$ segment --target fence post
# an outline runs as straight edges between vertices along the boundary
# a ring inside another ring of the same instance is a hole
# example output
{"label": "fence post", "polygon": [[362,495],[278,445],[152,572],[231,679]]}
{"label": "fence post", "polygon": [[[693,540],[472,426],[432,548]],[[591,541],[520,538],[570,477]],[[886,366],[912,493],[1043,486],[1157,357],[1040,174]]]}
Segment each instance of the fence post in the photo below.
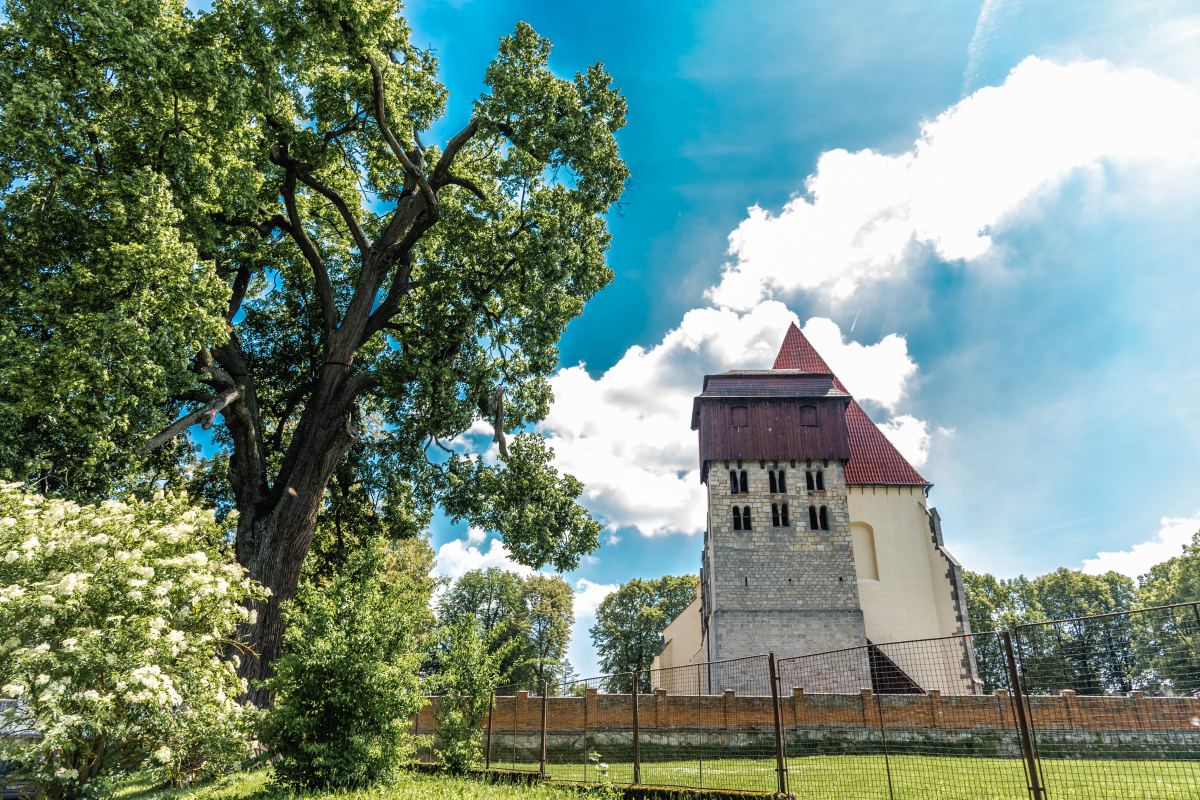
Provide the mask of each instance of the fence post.
{"label": "fence post", "polygon": [[485,760],[485,770],[490,769],[492,741],[492,719],[494,711],[495,694],[493,688],[490,693],[489,710],[487,728],[487,742]]}
{"label": "fence post", "polygon": [[787,795],[787,778],[783,747],[782,726],[782,718],[780,704],[778,679],[775,655],[772,651],[769,655],[769,661],[771,688],[774,716],[776,760],[777,765],[778,791],[781,795]]}
{"label": "fence post", "polygon": [[547,767],[547,746],[548,700],[548,689],[547,682],[543,679],[541,682],[542,695],[541,734],[541,751],[540,772],[543,777],[548,776]]}
{"label": "fence post", "polygon": [[632,696],[633,708],[633,749],[634,771],[633,784],[637,785],[641,784],[640,739],[639,708],[639,703],[638,699],[640,679],[640,671],[634,671],[633,676]]}
{"label": "fence post", "polygon": [[1044,800],[1045,792],[1040,783],[1040,777],[1033,743],[1024,703],[1024,695],[1017,666],[1010,632],[1004,630],[1000,636],[1005,653],[1007,669],[1016,711],[1022,750],[1030,783],[1028,787],[1033,800]]}

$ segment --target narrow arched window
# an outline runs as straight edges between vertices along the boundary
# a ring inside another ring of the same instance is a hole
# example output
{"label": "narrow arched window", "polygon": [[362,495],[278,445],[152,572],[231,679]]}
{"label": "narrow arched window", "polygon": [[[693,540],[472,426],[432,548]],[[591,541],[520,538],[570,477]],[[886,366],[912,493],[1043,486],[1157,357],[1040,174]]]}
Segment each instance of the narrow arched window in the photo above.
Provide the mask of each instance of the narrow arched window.
{"label": "narrow arched window", "polygon": [[739,507],[733,506],[732,510],[733,524],[733,530],[742,530],[741,521],[741,516]]}
{"label": "narrow arched window", "polygon": [[782,526],[786,527],[790,527],[788,504],[784,503],[781,507],[781,518]]}
{"label": "narrow arched window", "polygon": [[779,509],[777,504],[772,504],[772,523],[774,527],[780,527],[780,518]]}
{"label": "narrow arched window", "polygon": [[813,491],[815,489],[814,478],[812,471],[806,471],[806,486],[809,491]]}
{"label": "narrow arched window", "polygon": [[819,530],[819,526],[817,512],[815,506],[808,506],[809,522],[809,526],[810,530]]}
{"label": "narrow arched window", "polygon": [[743,508],[743,512],[742,516],[743,520],[743,530],[752,530],[751,507],[747,505]]}
{"label": "narrow arched window", "polygon": [[769,490],[771,494],[777,493],[777,484],[776,475],[774,471],[768,471],[769,479]]}
{"label": "narrow arched window", "polygon": [[748,494],[748,478],[747,471],[743,470],[740,473],[740,492],[744,494]]}
{"label": "narrow arched window", "polygon": [[823,471],[818,470],[816,473],[816,489],[822,492],[825,488],[825,485],[823,475]]}
{"label": "narrow arched window", "polygon": [[729,474],[730,480],[730,490],[731,494],[738,494],[739,488],[737,474],[735,471],[731,470]]}
{"label": "narrow arched window", "polygon": [[827,506],[821,506],[819,513],[820,530],[829,530]]}
{"label": "narrow arched window", "polygon": [[780,494],[787,494],[786,481],[786,474],[784,470],[780,470],[778,473],[778,490]]}

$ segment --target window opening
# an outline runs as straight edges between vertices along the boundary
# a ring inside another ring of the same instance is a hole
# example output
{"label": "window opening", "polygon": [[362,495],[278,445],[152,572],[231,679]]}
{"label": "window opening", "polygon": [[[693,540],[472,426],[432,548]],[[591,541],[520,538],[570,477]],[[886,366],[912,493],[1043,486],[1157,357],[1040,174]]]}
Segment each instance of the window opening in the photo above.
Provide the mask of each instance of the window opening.
{"label": "window opening", "polygon": [[751,507],[746,505],[743,509],[742,519],[743,517],[743,530],[752,530]]}
{"label": "window opening", "polygon": [[739,407],[733,407],[730,409],[731,415],[731,425],[735,427],[742,427],[747,425],[747,408],[743,406]]}
{"label": "window opening", "polygon": [[780,470],[778,473],[778,490],[780,494],[787,494],[786,483],[786,474],[784,470]]}
{"label": "window opening", "polygon": [[748,587],[748,576],[746,577],[744,577],[744,585]]}
{"label": "window opening", "polygon": [[819,530],[819,526],[816,508],[810,505],[808,508],[809,518],[809,526],[810,530]]}
{"label": "window opening", "polygon": [[820,528],[825,531],[829,530],[827,507],[821,505],[819,513]]}
{"label": "window opening", "polygon": [[788,504],[784,503],[781,507],[781,518],[783,527],[790,527]]}
{"label": "window opening", "polygon": [[816,473],[816,489],[822,492],[825,488],[825,485],[823,475],[823,471],[818,470]]}
{"label": "window opening", "polygon": [[768,472],[769,478],[769,490],[771,494],[777,493],[777,487],[776,474],[773,470]]}
{"label": "window opening", "polygon": [[742,470],[740,474],[740,493],[744,494],[748,494],[748,478],[747,471]]}
{"label": "window opening", "polygon": [[817,410],[815,406],[808,405],[800,407],[800,421],[802,426],[818,426]]}
{"label": "window opening", "polygon": [[809,491],[813,491],[815,489],[814,478],[812,471],[806,471],[806,486]]}
{"label": "window opening", "polygon": [[779,509],[777,504],[772,504],[772,523],[774,527],[780,527],[780,516]]}
{"label": "window opening", "polygon": [[741,530],[741,516],[739,507],[735,506],[732,508],[733,524],[733,530]]}
{"label": "window opening", "polygon": [[737,475],[735,471],[731,470],[729,474],[730,480],[730,493],[735,495],[739,493],[739,487]]}

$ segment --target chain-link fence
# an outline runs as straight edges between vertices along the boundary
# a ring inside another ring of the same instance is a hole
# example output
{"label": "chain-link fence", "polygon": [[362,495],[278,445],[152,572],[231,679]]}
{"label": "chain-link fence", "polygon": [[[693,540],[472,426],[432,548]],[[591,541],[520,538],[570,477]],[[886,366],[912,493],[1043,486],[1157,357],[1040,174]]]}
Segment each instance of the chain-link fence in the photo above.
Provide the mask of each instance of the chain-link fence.
{"label": "chain-link fence", "polygon": [[[1147,800],[1200,798],[1200,607],[1186,605],[1023,626],[1014,631],[878,644],[775,660],[774,654],[549,685],[527,684],[497,687],[485,733],[485,767],[536,772],[561,781],[792,793],[796,798],[1034,798],[1143,798]],[[417,719],[420,733],[434,733],[431,713]]]}

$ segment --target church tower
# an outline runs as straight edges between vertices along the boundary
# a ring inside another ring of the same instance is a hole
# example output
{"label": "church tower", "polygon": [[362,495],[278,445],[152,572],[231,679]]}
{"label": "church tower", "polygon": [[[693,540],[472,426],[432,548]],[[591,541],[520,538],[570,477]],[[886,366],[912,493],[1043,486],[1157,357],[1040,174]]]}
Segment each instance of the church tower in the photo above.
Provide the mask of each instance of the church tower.
{"label": "church tower", "polygon": [[692,428],[699,431],[701,477],[708,489],[708,521],[701,574],[700,597],[704,661],[718,661],[772,651],[791,655],[867,644],[857,583],[844,469],[850,455],[846,413],[852,398],[830,375],[814,374],[799,368],[761,371],[737,371],[705,377],[702,393],[693,401]]}
{"label": "church tower", "polygon": [[[660,670],[771,652],[786,657],[862,645],[959,636],[970,633],[961,566],[944,545],[940,515],[927,501],[932,486],[887,439],[794,324],[788,329],[772,370],[731,372],[705,377],[701,394],[694,399],[691,427],[698,432],[701,479],[707,487],[708,514],[697,599],[663,631],[663,645],[651,669]],[[919,661],[895,664],[917,685],[979,687],[972,649],[966,644],[936,668]],[[852,692],[867,684],[857,674],[840,676]]]}

